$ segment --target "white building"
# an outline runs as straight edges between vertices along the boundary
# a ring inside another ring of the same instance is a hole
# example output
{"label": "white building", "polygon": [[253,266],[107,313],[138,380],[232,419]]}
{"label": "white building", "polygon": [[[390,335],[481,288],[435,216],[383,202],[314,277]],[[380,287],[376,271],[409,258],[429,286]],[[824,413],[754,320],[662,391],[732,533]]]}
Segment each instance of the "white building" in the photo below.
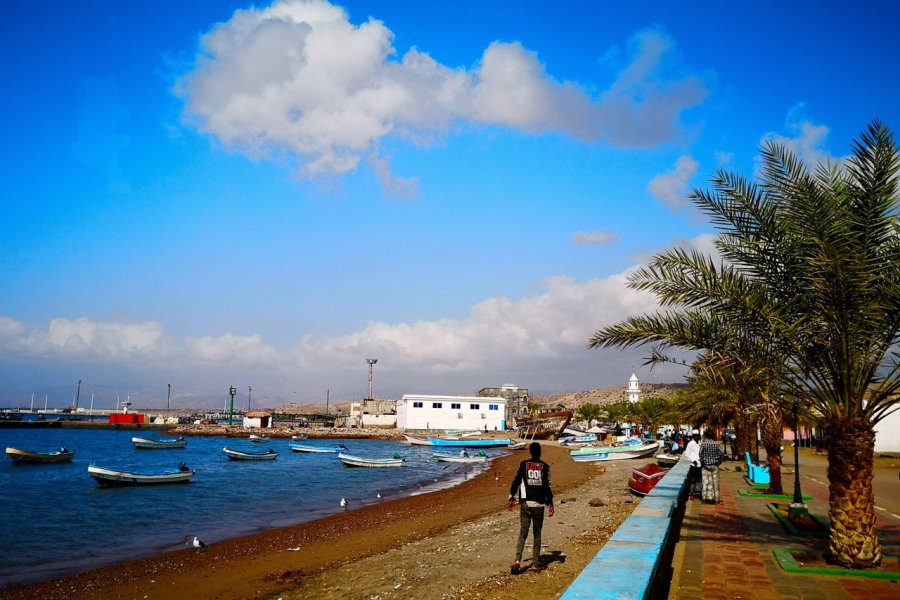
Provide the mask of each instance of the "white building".
{"label": "white building", "polygon": [[499,397],[413,395],[408,393],[397,404],[397,428],[402,429],[457,429],[491,431],[506,431],[506,398]]}
{"label": "white building", "polygon": [[632,372],[626,390],[627,397],[629,402],[634,403],[641,401],[641,393],[639,381],[635,372]]}
{"label": "white building", "polygon": [[875,446],[874,451],[877,453],[900,453],[900,410],[891,414],[879,422],[875,427]]}

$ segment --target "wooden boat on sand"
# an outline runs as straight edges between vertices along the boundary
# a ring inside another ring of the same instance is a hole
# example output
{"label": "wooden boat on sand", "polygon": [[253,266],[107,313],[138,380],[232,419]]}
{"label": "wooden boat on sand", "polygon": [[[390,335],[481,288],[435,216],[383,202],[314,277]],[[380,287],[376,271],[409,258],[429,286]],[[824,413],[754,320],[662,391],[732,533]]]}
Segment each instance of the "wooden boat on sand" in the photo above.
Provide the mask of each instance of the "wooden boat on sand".
{"label": "wooden boat on sand", "polygon": [[398,456],[391,458],[368,458],[355,456],[342,453],[337,456],[345,466],[352,467],[399,467],[403,465],[404,459]]}
{"label": "wooden boat on sand", "polygon": [[232,460],[249,460],[254,461],[269,460],[273,460],[277,458],[278,454],[274,449],[270,448],[265,451],[258,452],[252,451],[247,451],[232,449],[225,447],[222,451]]}
{"label": "wooden boat on sand", "polygon": [[37,452],[9,447],[6,447],[6,457],[16,463],[33,463],[37,464],[44,463],[64,463],[71,462],[75,453],[62,447],[55,451],[43,452]]}
{"label": "wooden boat on sand", "polygon": [[662,467],[669,468],[675,465],[681,459],[681,455],[677,455],[668,453],[661,453],[656,455],[657,464]]}
{"label": "wooden boat on sand", "polygon": [[135,437],[132,437],[132,442],[137,449],[162,449],[185,448],[187,443],[187,442],[183,436],[176,438],[161,438],[151,439]]}
{"label": "wooden boat on sand", "polygon": [[645,495],[649,493],[668,471],[668,469],[663,468],[653,463],[649,463],[641,467],[633,469],[628,484],[632,492],[639,495]]}
{"label": "wooden boat on sand", "polygon": [[590,462],[642,458],[654,453],[659,449],[659,442],[651,442],[647,444],[601,447],[586,447],[571,451],[570,454],[573,460],[577,462]]}
{"label": "wooden boat on sand", "polygon": [[182,463],[178,469],[151,471],[132,472],[109,469],[92,465],[88,466],[88,473],[102,486],[123,486],[189,483],[195,472]]}

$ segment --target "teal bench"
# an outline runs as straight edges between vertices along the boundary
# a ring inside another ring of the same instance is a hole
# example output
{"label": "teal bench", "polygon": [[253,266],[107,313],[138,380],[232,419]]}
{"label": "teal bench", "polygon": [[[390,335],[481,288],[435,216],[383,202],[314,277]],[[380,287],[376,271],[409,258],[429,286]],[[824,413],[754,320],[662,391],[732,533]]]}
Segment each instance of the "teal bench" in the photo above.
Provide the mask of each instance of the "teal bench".
{"label": "teal bench", "polygon": [[770,482],[769,466],[764,467],[755,465],[751,460],[749,452],[745,452],[746,459],[748,470],[748,479],[754,484],[769,484]]}

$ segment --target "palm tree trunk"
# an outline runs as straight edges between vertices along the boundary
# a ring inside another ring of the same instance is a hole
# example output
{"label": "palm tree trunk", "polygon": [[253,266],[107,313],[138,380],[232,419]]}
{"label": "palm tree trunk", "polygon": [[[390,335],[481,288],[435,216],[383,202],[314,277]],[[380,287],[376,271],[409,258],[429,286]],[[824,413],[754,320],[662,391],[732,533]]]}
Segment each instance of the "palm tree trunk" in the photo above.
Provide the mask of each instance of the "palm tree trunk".
{"label": "palm tree trunk", "polygon": [[746,453],[753,453],[752,436],[752,427],[749,416],[740,412],[736,415],[734,424],[738,450],[738,459],[742,462]]}
{"label": "palm tree trunk", "polygon": [[874,496],[872,485],[875,435],[870,422],[861,418],[835,421],[826,424],[828,435],[826,440],[830,499],[830,515],[832,529],[829,546],[830,559],[839,565],[851,568],[866,568],[880,566],[884,552],[877,535]]}
{"label": "palm tree trunk", "polygon": [[769,494],[783,494],[783,489],[781,472],[782,462],[782,451],[784,432],[782,412],[779,407],[771,401],[767,401],[761,412],[762,442],[766,452],[770,478]]}

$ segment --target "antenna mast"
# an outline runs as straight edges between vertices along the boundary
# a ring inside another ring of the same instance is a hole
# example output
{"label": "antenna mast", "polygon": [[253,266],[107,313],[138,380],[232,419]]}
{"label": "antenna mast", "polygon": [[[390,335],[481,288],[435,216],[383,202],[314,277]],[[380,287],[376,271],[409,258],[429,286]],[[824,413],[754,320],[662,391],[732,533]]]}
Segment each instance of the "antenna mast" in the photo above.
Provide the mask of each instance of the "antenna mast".
{"label": "antenna mast", "polygon": [[368,394],[367,399],[373,399],[373,369],[374,365],[378,362],[378,359],[371,358],[367,358],[366,361],[369,366],[369,373]]}

